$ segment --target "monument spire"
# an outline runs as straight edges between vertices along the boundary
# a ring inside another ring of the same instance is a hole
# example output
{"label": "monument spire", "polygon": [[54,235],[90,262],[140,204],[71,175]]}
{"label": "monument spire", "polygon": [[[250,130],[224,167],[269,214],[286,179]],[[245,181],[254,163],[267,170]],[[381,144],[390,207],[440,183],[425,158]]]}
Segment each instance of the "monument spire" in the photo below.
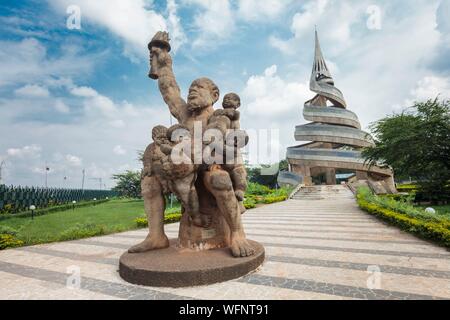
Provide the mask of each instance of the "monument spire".
{"label": "monument spire", "polygon": [[313,98],[305,102],[303,110],[303,117],[311,123],[295,126],[295,137],[297,141],[309,142],[301,145],[288,148],[286,157],[290,166],[290,172],[286,173],[280,172],[278,182],[284,184],[303,184],[309,186],[314,185],[314,180],[321,185],[324,181],[329,185],[337,184],[336,170],[347,170],[355,173],[355,179],[359,182],[353,181],[348,181],[356,186],[360,182],[368,186],[377,193],[396,193],[392,169],[377,165],[367,166],[361,153],[362,148],[373,146],[374,142],[370,134],[361,130],[361,126],[356,114],[346,108],[346,103],[340,90],[334,86],[334,82],[323,57],[316,28],[315,33],[315,48],[314,59],[310,83],[311,90],[317,94]]}
{"label": "monument spire", "polygon": [[333,82],[329,84],[334,84],[331,74],[327,66],[321,50],[317,29],[315,29],[315,50],[313,66],[311,77],[311,81],[318,81],[324,78],[328,78]]}
{"label": "monument spire", "polygon": [[342,94],[341,91],[334,86],[334,81],[324,59],[320,45],[317,29],[315,29],[315,49],[313,65],[310,81],[310,90],[318,94],[312,99],[307,101],[304,105],[309,105],[326,106],[326,100],[332,101],[333,107],[346,108],[346,103]]}

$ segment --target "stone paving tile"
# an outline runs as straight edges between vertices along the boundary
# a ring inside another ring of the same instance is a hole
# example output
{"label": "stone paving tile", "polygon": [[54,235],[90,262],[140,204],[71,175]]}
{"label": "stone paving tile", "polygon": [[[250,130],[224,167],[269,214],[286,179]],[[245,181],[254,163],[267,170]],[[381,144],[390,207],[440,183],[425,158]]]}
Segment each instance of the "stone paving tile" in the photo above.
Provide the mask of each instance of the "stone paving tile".
{"label": "stone paving tile", "polygon": [[[168,300],[177,299],[185,299],[188,297],[184,297],[157,291],[133,285],[127,285],[86,277],[82,277],[81,285],[81,289],[100,293],[113,296],[124,299],[136,300],[149,300],[164,299]],[[67,273],[51,271],[39,268],[0,261],[0,269],[1,271],[29,278],[42,280],[65,286],[67,282]]]}
{"label": "stone paving tile", "polygon": [[267,256],[276,256],[298,258],[316,259],[323,260],[330,260],[343,262],[366,263],[372,265],[387,265],[397,267],[415,268],[420,269],[442,271],[446,271],[450,270],[450,259],[442,259],[418,257],[399,256],[375,254],[371,253],[348,252],[321,250],[305,248],[275,247],[265,246]]}
{"label": "stone paving tile", "polygon": [[361,242],[376,243],[404,244],[410,245],[417,244],[422,246],[427,247],[427,245],[421,242],[414,242],[410,241],[389,239],[390,240],[380,239],[372,239],[350,238],[332,237],[314,236],[292,235],[285,233],[281,235],[279,234],[262,233],[252,232],[246,232],[247,235],[252,236],[262,237],[283,238],[303,239],[318,240],[341,241]]}
{"label": "stone paving tile", "polygon": [[104,264],[112,265],[117,267],[118,259],[116,258],[99,258],[87,255],[78,254],[73,252],[53,250],[52,249],[30,246],[32,247],[26,247],[18,249],[21,250],[38,254],[70,259],[78,261],[86,261]]}
{"label": "stone paving tile", "polygon": [[[82,298],[97,299],[205,299],[421,299],[449,298],[450,294],[446,289],[450,275],[450,254],[447,250],[417,238],[385,223],[359,210],[353,198],[332,200],[291,200],[248,210],[243,217],[245,229],[249,237],[265,244],[267,258],[265,263],[255,272],[243,278],[209,286],[185,288],[155,288],[136,286],[125,282],[117,274],[118,257],[132,245],[145,238],[147,230],[143,229],[93,238],[14,249],[0,252],[0,282],[8,287],[0,290],[0,299],[19,299],[27,292],[27,298],[38,299],[48,297],[58,299]],[[65,287],[66,277],[65,268],[71,264],[81,266],[83,271],[83,285],[79,291],[70,290]],[[381,289],[371,290],[366,287],[367,269],[369,265],[377,265],[380,269],[383,281]],[[168,236],[175,239],[178,232],[178,224],[165,225]],[[29,292],[22,288],[30,288]]]}
{"label": "stone paving tile", "polygon": [[114,296],[77,288],[69,289],[61,284],[27,277],[20,276],[16,274],[8,273],[0,271],[1,286],[0,293],[0,299],[4,300],[8,299],[13,300],[27,300],[31,299],[50,300],[62,300],[66,299],[79,300],[113,300],[122,299]]}
{"label": "stone paving tile", "polygon": [[[281,263],[277,261],[272,261],[268,260],[258,274],[266,276],[273,276],[292,279],[297,279],[349,286],[367,288],[369,279],[374,279],[375,275],[380,280],[378,288],[388,291],[399,291],[430,296],[433,296],[450,299],[450,279],[435,278],[412,275],[408,275],[379,272],[370,272],[366,270],[360,270],[306,265],[300,264]],[[379,268],[377,264],[371,268]],[[380,269],[368,269],[377,271]]]}
{"label": "stone paving tile", "polygon": [[355,298],[373,300],[384,300],[382,299],[403,300],[411,299],[418,300],[429,300],[440,299],[437,297],[400,292],[377,289],[370,289],[359,287],[340,285],[297,279],[292,279],[279,277],[267,276],[257,274],[253,274],[241,278],[239,281],[263,286],[287,288],[295,290],[317,292],[341,296]]}
{"label": "stone paving tile", "polygon": [[[327,239],[329,237],[316,237],[312,238],[307,236],[298,236],[280,235],[274,236],[267,234],[259,233],[259,236],[252,236],[259,241],[278,243],[282,244],[287,243],[291,245],[308,245],[312,242],[317,246],[322,246],[327,247],[329,246],[347,249],[377,250],[399,252],[400,256],[404,252],[408,253],[427,254],[440,254],[441,256],[450,258],[450,253],[438,247],[434,247],[430,248],[429,244],[423,242],[405,243],[393,241],[389,242],[383,241],[349,241],[341,238]],[[247,232],[251,233],[251,229]]]}
{"label": "stone paving tile", "polygon": [[[335,233],[345,233],[350,235],[354,234],[355,235],[376,236],[380,235],[381,237],[386,236],[393,236],[393,239],[399,239],[398,237],[401,233],[397,230],[387,230],[380,228],[374,228],[370,231],[366,230],[363,231],[356,227],[349,227],[345,228],[339,227],[319,226],[316,228],[312,228],[300,227],[295,225],[290,227],[287,225],[279,226],[275,223],[271,224],[255,223],[245,223],[246,229],[251,230],[265,230],[288,231],[304,232]],[[414,241],[419,241],[418,238],[413,236],[404,238]],[[420,241],[422,243],[424,241]]]}
{"label": "stone paving tile", "polygon": [[351,248],[347,248],[326,246],[310,245],[299,244],[267,242],[261,243],[265,246],[291,248],[298,248],[320,250],[333,251],[337,251],[353,253],[362,253],[382,255],[402,256],[411,257],[421,257],[428,258],[445,259],[449,259],[450,255],[446,254],[438,253],[434,253],[410,252],[402,251],[380,250],[367,249]]}
{"label": "stone paving tile", "polygon": [[[373,242],[404,244],[417,244],[426,247],[428,246],[422,242],[411,240],[397,240],[396,238],[384,239],[375,238],[371,239],[363,239],[359,236],[355,236],[354,238],[330,237],[324,237],[319,235],[309,236],[294,234],[290,234],[290,231],[284,231],[283,235],[270,233],[262,233],[254,232],[255,228],[249,228],[245,235],[258,240],[258,237],[284,238],[289,238],[318,240],[347,241],[362,242],[366,242],[373,243]],[[143,239],[144,235],[138,235],[118,234],[114,237],[118,238]],[[273,228],[268,231],[273,233]],[[262,230],[267,232],[267,229]],[[348,234],[348,232],[345,233]]]}
{"label": "stone paving tile", "polygon": [[[374,264],[335,261],[329,260],[314,259],[280,256],[273,255],[271,256],[266,256],[266,261],[277,262],[282,262],[298,264],[333,268],[350,269],[366,271],[369,266]],[[83,255],[71,252],[54,250],[45,248],[33,247],[25,247],[20,249],[20,250],[56,257],[66,258],[77,261],[85,261],[111,265],[117,267],[117,258],[98,258],[87,255]],[[430,277],[446,279],[450,279],[450,271],[434,270],[414,268],[399,267],[388,265],[381,265],[377,264],[377,265],[383,273],[393,273],[407,275]],[[125,237],[138,237],[133,235],[122,235]]]}
{"label": "stone paving tile", "polygon": [[[350,269],[354,270],[367,271],[369,267],[375,264],[347,262],[329,260],[313,259],[292,257],[278,256],[271,255],[266,257],[267,260],[273,262],[278,262],[298,264],[312,266],[326,267],[331,268]],[[390,273],[406,275],[426,277],[435,278],[450,279],[450,270],[435,270],[415,268],[400,267],[388,265],[384,265],[376,264],[376,266],[380,268],[380,273]]]}

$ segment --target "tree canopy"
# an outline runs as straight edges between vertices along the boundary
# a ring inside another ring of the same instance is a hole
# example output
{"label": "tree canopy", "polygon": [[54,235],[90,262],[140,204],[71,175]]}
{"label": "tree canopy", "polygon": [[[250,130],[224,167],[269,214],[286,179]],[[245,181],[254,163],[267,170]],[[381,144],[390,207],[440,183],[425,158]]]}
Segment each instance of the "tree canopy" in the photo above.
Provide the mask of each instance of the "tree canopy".
{"label": "tree canopy", "polygon": [[113,190],[119,193],[120,196],[132,198],[141,198],[141,175],[139,171],[133,171],[129,170],[123,173],[115,174],[112,177],[117,183]]}
{"label": "tree canopy", "polygon": [[375,138],[375,146],[364,149],[363,154],[369,164],[382,163],[388,164],[392,167],[397,178],[403,178],[410,177],[417,180],[422,192],[431,200],[441,200],[448,201],[449,191],[447,185],[450,179],[450,100],[441,100],[437,99],[421,102],[417,102],[411,107],[399,113],[388,116],[372,124],[370,128]]}

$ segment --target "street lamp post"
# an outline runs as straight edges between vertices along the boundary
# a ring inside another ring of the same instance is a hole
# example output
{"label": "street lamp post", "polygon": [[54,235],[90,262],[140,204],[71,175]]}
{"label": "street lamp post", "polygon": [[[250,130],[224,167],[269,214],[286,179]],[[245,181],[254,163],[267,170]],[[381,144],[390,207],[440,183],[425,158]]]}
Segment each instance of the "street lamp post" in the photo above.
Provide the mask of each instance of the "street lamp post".
{"label": "street lamp post", "polygon": [[33,221],[34,219],[34,211],[36,210],[36,206],[34,205],[30,205],[29,209],[31,210],[31,215]]}
{"label": "street lamp post", "polygon": [[73,207],[73,211],[74,211],[76,202],[74,199],[72,202]]}

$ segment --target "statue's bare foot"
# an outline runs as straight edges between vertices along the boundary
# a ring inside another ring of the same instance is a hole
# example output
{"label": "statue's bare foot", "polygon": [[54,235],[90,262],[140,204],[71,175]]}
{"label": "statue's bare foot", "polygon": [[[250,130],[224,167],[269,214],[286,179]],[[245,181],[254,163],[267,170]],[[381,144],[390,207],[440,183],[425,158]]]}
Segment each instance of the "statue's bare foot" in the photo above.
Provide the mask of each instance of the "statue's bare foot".
{"label": "statue's bare foot", "polygon": [[207,228],[210,227],[212,221],[212,217],[211,215],[199,214],[192,217],[192,220],[193,224],[199,227]]}
{"label": "statue's bare foot", "polygon": [[231,244],[231,251],[233,256],[236,257],[245,257],[253,255],[255,252],[254,248],[247,241],[244,236],[232,235]]}
{"label": "statue's bare foot", "polygon": [[149,236],[142,242],[129,248],[128,251],[130,253],[137,253],[144,252],[152,250],[165,248],[169,247],[169,241],[166,235],[162,235],[161,237],[151,237]]}

